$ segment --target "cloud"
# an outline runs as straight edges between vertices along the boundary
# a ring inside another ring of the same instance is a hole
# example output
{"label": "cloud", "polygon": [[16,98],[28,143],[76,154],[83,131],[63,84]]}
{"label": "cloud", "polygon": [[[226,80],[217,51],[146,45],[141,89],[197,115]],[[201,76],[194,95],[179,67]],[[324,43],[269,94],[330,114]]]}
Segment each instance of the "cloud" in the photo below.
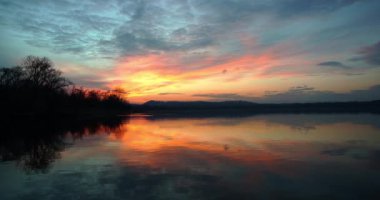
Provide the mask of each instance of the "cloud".
{"label": "cloud", "polygon": [[[88,1],[78,2],[69,0],[61,1],[15,1],[5,0],[0,5],[2,20],[7,26],[3,29],[12,29],[23,32],[19,36],[29,45],[57,53],[67,53],[89,59],[104,57],[116,58],[120,56],[150,53],[177,52],[211,51],[215,54],[244,54],[258,48],[244,49],[239,38],[243,35],[258,35],[250,30],[258,23],[275,24],[276,28],[285,27],[283,21],[298,16],[323,15],[354,4],[359,0],[311,0],[306,2],[302,0],[291,0],[276,2],[265,0],[254,1],[248,0],[213,0],[171,1],[165,0],[149,1],[141,0],[137,1],[133,0]],[[268,16],[273,19],[268,23]],[[265,28],[271,28],[267,24]]]}
{"label": "cloud", "polygon": [[168,92],[164,93],[159,93],[159,95],[181,95],[184,93],[171,92]]}
{"label": "cloud", "polygon": [[359,51],[359,55],[361,55],[353,60],[362,60],[366,62],[371,65],[378,66],[380,66],[380,41],[372,45],[365,47],[364,47]]}
{"label": "cloud", "polygon": [[108,16],[107,10],[115,6],[117,2],[107,2],[85,1],[80,3],[73,1],[32,1],[22,1],[7,1],[0,5],[1,18],[4,23],[5,29],[13,31],[18,40],[23,41],[30,46],[49,51],[55,54],[61,54],[65,53],[80,57],[85,59],[105,56],[102,46],[97,45],[100,40],[109,38],[114,28],[120,23],[116,17]]}
{"label": "cloud", "polygon": [[327,62],[322,62],[317,65],[319,66],[328,67],[342,69],[348,69],[352,68],[340,62],[336,61],[325,61]]}
{"label": "cloud", "polygon": [[95,81],[91,79],[92,77],[82,77],[78,78],[72,78],[73,84],[74,82],[76,86],[85,86],[87,88],[96,89],[109,90],[110,88],[106,86],[108,82],[106,81]]}
{"label": "cloud", "polygon": [[242,21],[254,20],[259,15],[271,14],[282,19],[320,14],[324,14],[335,11],[359,1],[360,0],[311,0],[307,1],[301,0],[292,0],[275,2],[266,0],[257,1],[245,0],[211,0],[207,1],[199,0],[195,0],[192,4],[195,8],[205,12],[208,20],[215,23],[232,23]]}
{"label": "cloud", "polygon": [[[114,38],[109,41],[122,51],[122,54],[126,54],[147,53],[169,51],[187,51],[205,48],[211,46],[215,43],[212,29],[206,25],[198,23],[197,24],[191,23],[190,10],[187,10],[182,14],[183,8],[179,11],[175,10],[169,5],[164,6],[159,3],[141,3],[144,1],[140,1],[136,4],[144,4],[142,5],[129,6],[123,8],[123,13],[127,13],[132,19],[124,22],[122,26],[118,27],[114,32]],[[172,19],[169,25],[165,19]]]}
{"label": "cloud", "polygon": [[331,102],[354,101],[363,101],[380,100],[380,85],[374,85],[368,89],[358,90],[353,90],[349,92],[345,93],[339,93],[331,91],[324,91],[316,90],[315,88],[304,85],[289,88],[288,90],[283,92],[277,91],[266,91],[264,96],[260,97],[254,96],[244,95],[236,93],[212,93],[194,94],[193,96],[206,98],[210,100],[221,100],[225,101],[230,100],[242,100],[263,103],[293,103],[316,102]]}
{"label": "cloud", "polygon": [[[296,78],[307,75],[322,75],[335,76],[344,74],[353,75],[365,72],[366,66],[350,69],[350,64],[341,61],[348,56],[346,50],[353,48],[378,36],[375,32],[366,30],[378,30],[378,9],[380,5],[377,1],[341,0],[286,0],[275,2],[271,0],[186,0],[182,1],[168,0],[136,0],[82,1],[66,0],[58,1],[38,0],[34,1],[22,0],[17,1],[3,0],[0,4],[0,36],[6,36],[0,47],[0,54],[0,58],[23,54],[33,54],[51,57],[55,61],[64,62],[86,67],[81,71],[88,74],[80,76],[71,71],[67,75],[79,83],[91,86],[107,87],[119,84],[130,90],[135,90],[136,95],[146,94],[164,99],[164,93],[184,93],[188,98],[201,86],[203,94],[215,99],[251,99],[249,95],[240,94],[235,91],[248,91],[249,83],[271,78]],[[378,44],[360,50],[360,59],[372,64],[377,63]],[[219,95],[214,93],[219,84],[228,84],[228,90]],[[0,63],[10,63],[14,59],[0,59]],[[311,93],[316,90],[303,91],[299,87],[297,93]],[[105,70],[93,70],[100,74],[92,73],[92,69],[101,68]],[[267,89],[274,89],[277,80]],[[318,64],[314,61],[326,61]],[[294,94],[296,89],[291,90]]]}
{"label": "cloud", "polygon": [[[359,67],[357,66],[353,67],[345,64],[338,61],[325,61],[327,62],[323,62],[316,64],[323,70],[319,72],[321,75],[322,73],[331,75],[334,74],[340,75],[351,76],[363,75],[366,70],[368,70],[368,67]],[[319,73],[317,72],[314,74],[318,74]]]}
{"label": "cloud", "polygon": [[308,87],[310,86],[302,85],[304,86],[299,86],[291,87],[288,92],[290,93],[294,93],[305,92],[314,90],[314,88],[312,87]]}
{"label": "cloud", "polygon": [[314,88],[306,86],[301,86],[290,88],[288,91],[265,95],[260,101],[265,102],[274,102],[278,103],[285,102],[322,102],[345,101],[367,101],[380,99],[380,85],[374,85],[368,89],[358,90],[353,90],[349,92],[345,93],[339,93],[331,91],[323,91],[315,90]]}
{"label": "cloud", "polygon": [[[301,0],[282,1],[274,3],[266,0],[259,1],[243,0],[236,1],[230,0],[217,0],[205,1],[195,0],[193,1],[180,1],[176,2],[160,1],[151,2],[143,1],[128,1],[125,3],[121,3],[121,12],[129,18],[124,23],[114,31],[114,36],[110,41],[114,47],[119,48],[124,55],[151,52],[176,51],[190,51],[214,47],[226,47],[230,48],[223,39],[235,40],[236,36],[231,30],[237,29],[243,32],[249,32],[250,24],[262,21],[264,15],[277,16],[276,21],[281,21],[294,17],[315,14],[325,14],[350,5],[358,0],[340,0],[326,1],[314,0],[306,2]],[[243,50],[240,50],[231,52],[238,53]],[[249,26],[240,26],[245,23]]]}
{"label": "cloud", "polygon": [[252,97],[240,95],[235,93],[202,93],[200,94],[194,94],[191,96],[198,97],[204,97],[213,99],[228,100],[252,100]]}
{"label": "cloud", "polygon": [[288,1],[281,1],[283,2],[281,6],[279,6],[276,10],[278,13],[280,17],[289,17],[302,15],[319,14],[323,14],[333,12],[344,7],[349,6],[357,2],[360,2],[360,0],[311,0],[307,1],[299,0],[290,0]]}

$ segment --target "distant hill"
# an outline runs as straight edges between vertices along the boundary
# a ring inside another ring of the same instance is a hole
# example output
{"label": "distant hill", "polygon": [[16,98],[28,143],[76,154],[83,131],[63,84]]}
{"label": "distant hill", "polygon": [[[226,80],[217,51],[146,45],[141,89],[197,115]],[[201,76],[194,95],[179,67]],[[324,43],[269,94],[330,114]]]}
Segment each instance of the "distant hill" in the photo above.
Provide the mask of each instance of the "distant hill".
{"label": "distant hill", "polygon": [[133,106],[133,110],[136,112],[178,112],[212,112],[227,113],[227,112],[252,113],[316,113],[380,113],[380,100],[374,100],[376,101],[358,102],[327,102],[305,103],[295,103],[273,104],[267,104],[242,101],[225,101],[219,102],[197,101],[149,101],[143,104]]}
{"label": "distant hill", "polygon": [[244,107],[256,105],[258,104],[256,103],[244,101],[226,101],[218,102],[198,101],[153,101],[153,100],[147,102],[143,104],[143,106],[156,107],[169,107],[173,108],[177,107],[180,108],[184,107],[201,108],[220,108],[239,107]]}

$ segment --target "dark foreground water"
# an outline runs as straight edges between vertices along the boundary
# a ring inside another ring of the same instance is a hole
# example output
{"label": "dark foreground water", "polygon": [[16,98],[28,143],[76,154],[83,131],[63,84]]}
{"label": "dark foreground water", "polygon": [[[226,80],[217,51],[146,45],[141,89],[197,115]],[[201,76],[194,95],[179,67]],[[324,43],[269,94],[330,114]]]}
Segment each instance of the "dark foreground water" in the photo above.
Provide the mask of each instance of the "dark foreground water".
{"label": "dark foreground water", "polygon": [[261,115],[248,117],[230,118],[219,117],[209,118],[166,118],[137,116],[126,119],[112,119],[92,121],[50,121],[4,122],[0,128],[0,200],[15,199],[100,199],[247,199],[380,199],[380,115],[360,115]]}

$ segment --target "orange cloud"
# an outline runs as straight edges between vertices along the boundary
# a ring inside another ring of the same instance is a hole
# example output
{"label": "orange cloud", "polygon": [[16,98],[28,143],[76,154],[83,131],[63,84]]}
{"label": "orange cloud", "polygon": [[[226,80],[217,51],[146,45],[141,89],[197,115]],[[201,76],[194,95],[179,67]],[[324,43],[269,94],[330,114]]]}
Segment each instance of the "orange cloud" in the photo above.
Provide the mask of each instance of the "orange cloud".
{"label": "orange cloud", "polygon": [[273,60],[272,56],[268,54],[256,55],[244,55],[240,56],[210,57],[198,60],[188,60],[185,56],[176,53],[172,54],[157,54],[133,56],[127,57],[120,60],[115,67],[113,80],[110,81],[109,87],[124,87],[130,92],[129,97],[133,99],[140,97],[156,95],[162,93],[177,93],[184,93],[191,94],[192,91],[197,91],[201,90],[207,92],[219,88],[218,85],[224,82],[234,82],[235,87],[242,88],[239,82],[241,78],[249,79],[256,79],[260,71],[271,67],[275,61]]}
{"label": "orange cloud", "polygon": [[113,68],[94,69],[86,67],[68,66],[63,67],[64,72],[69,74],[81,83],[87,84],[95,86],[103,84],[105,88],[111,89],[117,87],[121,87],[128,91],[128,99],[133,102],[141,103],[151,99],[158,100],[206,100],[206,97],[196,96],[192,94],[207,93],[235,93],[244,96],[260,96],[267,90],[278,90],[279,88],[272,88],[280,83],[279,79],[268,81],[273,77],[277,78],[281,77],[285,78],[304,74],[310,69],[304,66],[310,65],[310,61],[304,61],[302,58],[286,57],[280,55],[288,49],[292,47],[287,44],[280,44],[269,48],[264,51],[256,52],[257,44],[255,39],[248,35],[240,35],[240,42],[243,48],[250,53],[239,55],[214,55],[209,52],[174,52],[127,56],[116,60]]}

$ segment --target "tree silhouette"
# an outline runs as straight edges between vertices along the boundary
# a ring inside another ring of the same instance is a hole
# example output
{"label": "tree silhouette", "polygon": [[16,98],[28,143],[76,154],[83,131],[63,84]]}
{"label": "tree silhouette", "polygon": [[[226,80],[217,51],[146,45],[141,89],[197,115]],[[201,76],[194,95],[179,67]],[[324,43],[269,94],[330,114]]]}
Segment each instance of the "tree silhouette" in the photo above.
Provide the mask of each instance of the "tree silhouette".
{"label": "tree silhouette", "polygon": [[109,91],[91,90],[76,87],[73,83],[66,78],[62,76],[62,72],[54,68],[53,62],[45,57],[29,56],[25,58],[20,66],[9,68],[0,68],[0,108],[3,114],[29,115],[74,114],[87,113],[85,114],[95,113],[99,114],[112,111],[122,112],[129,111],[129,104],[122,96],[125,92],[121,89]]}
{"label": "tree silhouette", "polygon": [[68,86],[73,84],[65,78],[61,76],[62,72],[53,68],[53,64],[48,58],[44,57],[42,58],[33,56],[29,56],[24,59],[22,66],[22,70],[23,69],[26,76],[28,83],[35,87],[40,88],[47,88],[55,90],[61,90]]}

